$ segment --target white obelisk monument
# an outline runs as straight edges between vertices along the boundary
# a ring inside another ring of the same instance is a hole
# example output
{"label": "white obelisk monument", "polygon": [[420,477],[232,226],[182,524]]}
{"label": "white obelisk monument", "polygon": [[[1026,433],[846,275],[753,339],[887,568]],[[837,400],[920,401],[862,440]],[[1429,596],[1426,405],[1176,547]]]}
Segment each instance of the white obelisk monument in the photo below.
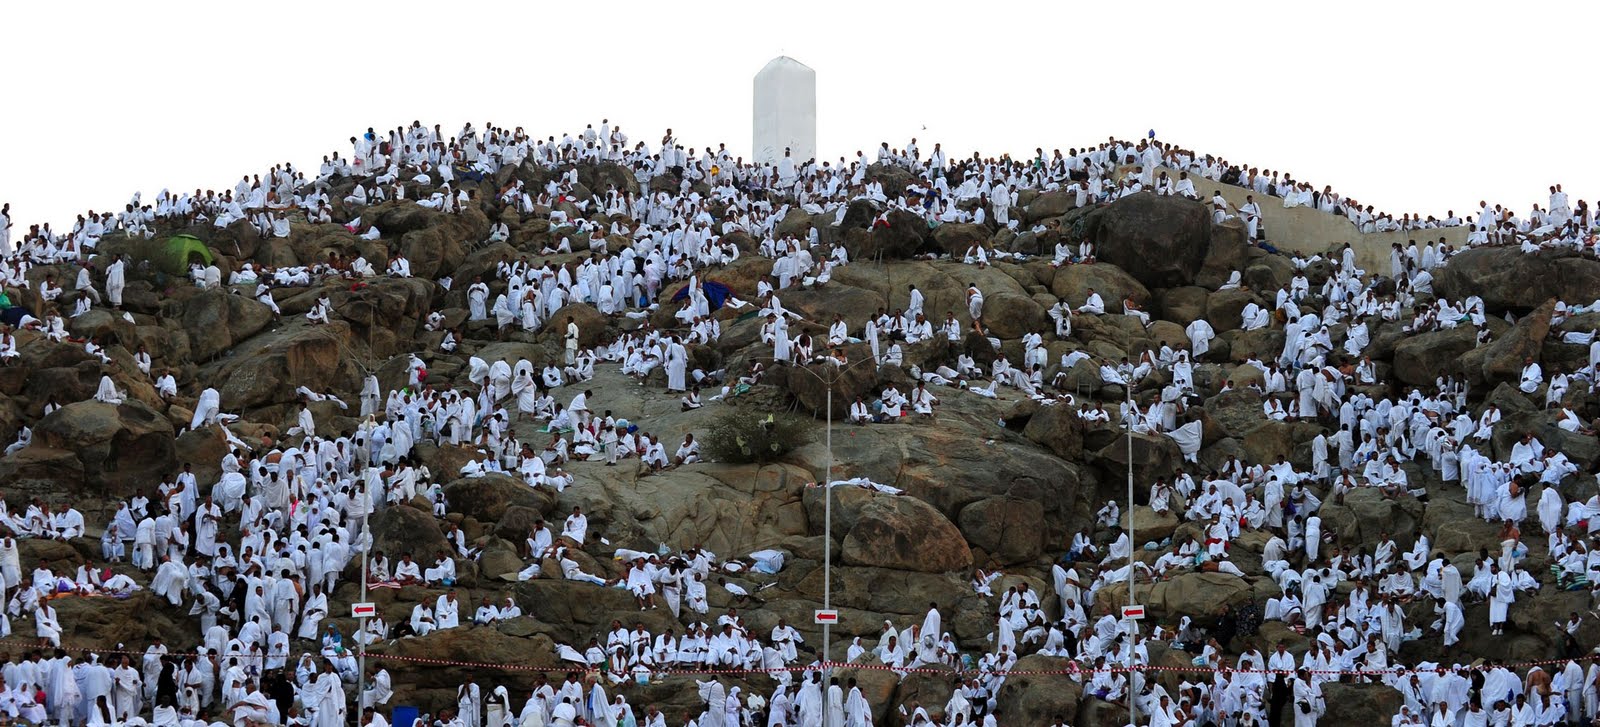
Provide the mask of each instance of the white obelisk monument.
{"label": "white obelisk monument", "polygon": [[770,62],[755,75],[753,85],[753,122],[752,126],[754,158],[757,163],[776,164],[788,149],[796,167],[816,156],[816,74],[812,69],[787,56],[780,56]]}

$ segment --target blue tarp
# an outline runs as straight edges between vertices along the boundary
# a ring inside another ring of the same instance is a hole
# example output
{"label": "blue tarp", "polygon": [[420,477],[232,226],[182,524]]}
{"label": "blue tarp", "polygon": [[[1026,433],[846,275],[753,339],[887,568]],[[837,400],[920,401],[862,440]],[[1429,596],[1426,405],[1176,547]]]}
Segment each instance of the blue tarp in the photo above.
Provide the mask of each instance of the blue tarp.
{"label": "blue tarp", "polygon": [[[713,281],[709,281],[701,284],[701,288],[708,300],[712,311],[719,310],[731,295],[731,291],[726,285]],[[672,298],[673,302],[681,301],[687,298],[689,293],[689,287],[686,283]]]}

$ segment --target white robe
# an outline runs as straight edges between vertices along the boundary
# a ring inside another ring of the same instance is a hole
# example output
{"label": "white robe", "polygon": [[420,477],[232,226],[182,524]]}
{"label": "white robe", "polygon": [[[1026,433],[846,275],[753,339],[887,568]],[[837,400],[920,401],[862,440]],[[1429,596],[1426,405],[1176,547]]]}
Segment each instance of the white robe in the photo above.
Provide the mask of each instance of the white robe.
{"label": "white robe", "polygon": [[346,720],[345,696],[342,684],[337,673],[332,671],[321,673],[301,696],[301,702],[308,707],[315,709],[315,715],[310,727],[344,727]]}

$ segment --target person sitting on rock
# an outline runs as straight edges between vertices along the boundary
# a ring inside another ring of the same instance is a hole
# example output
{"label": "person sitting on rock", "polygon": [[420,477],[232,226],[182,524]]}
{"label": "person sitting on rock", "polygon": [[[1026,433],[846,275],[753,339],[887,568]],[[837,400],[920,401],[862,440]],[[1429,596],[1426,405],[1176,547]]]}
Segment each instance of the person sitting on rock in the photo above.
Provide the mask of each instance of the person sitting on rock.
{"label": "person sitting on rock", "polygon": [[391,260],[386,270],[387,276],[395,278],[408,278],[412,276],[410,261],[403,254],[397,253],[395,257]]}
{"label": "person sitting on rock", "polygon": [[445,583],[453,583],[456,576],[455,561],[442,550],[438,550],[436,554],[436,561],[434,566],[425,570],[423,576],[423,581],[430,585]]}
{"label": "person sitting on rock", "polygon": [[423,581],[420,565],[413,560],[411,552],[404,552],[395,567],[394,580],[401,585],[414,585]]}
{"label": "person sitting on rock", "polygon": [[1082,314],[1101,315],[1106,313],[1104,299],[1093,288],[1089,288],[1085,304],[1078,307],[1075,312]]}
{"label": "person sitting on rock", "polygon": [[475,613],[473,620],[474,625],[478,625],[483,626],[492,625],[500,620],[500,610],[496,607],[488,596],[484,596],[481,601],[481,604]]}

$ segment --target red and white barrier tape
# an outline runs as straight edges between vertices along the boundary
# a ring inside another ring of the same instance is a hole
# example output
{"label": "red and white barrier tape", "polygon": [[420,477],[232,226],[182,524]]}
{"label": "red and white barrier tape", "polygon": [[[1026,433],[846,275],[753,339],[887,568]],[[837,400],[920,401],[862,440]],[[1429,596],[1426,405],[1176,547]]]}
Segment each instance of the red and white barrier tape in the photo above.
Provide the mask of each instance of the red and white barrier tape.
{"label": "red and white barrier tape", "polygon": [[[1069,668],[1050,670],[1017,670],[957,669],[950,667],[898,667],[880,664],[859,664],[843,662],[821,662],[809,665],[751,669],[735,668],[726,669],[696,668],[650,669],[651,676],[688,675],[752,675],[803,672],[826,668],[877,671],[892,671],[898,674],[966,675],[997,676],[1090,675],[1098,673],[1117,673],[1140,672],[1258,674],[1274,676],[1296,674],[1300,670],[1234,669],[1221,670],[1206,666],[1112,666],[1097,668],[1082,667],[1069,661]],[[491,670],[559,673],[590,670],[592,666],[585,664],[541,666],[451,660],[367,651],[366,658],[430,665]],[[1469,672],[1487,670],[1489,665],[1438,666],[1430,671],[1398,666],[1389,670],[1307,670],[1309,674],[1327,676],[1376,676],[1428,671]],[[1600,655],[1587,654],[1571,659],[1552,659],[1500,665],[1512,671],[1563,664],[1569,661],[1585,662],[1600,659]],[[143,657],[144,651],[105,649],[74,644],[60,647],[68,651],[89,651],[96,654],[123,654]],[[41,640],[30,640],[13,636],[0,641],[25,645],[31,648],[56,648]],[[298,658],[296,654],[250,654],[247,659]],[[164,656],[200,656],[199,652],[165,652]],[[301,653],[321,657],[318,651],[306,651]]]}

